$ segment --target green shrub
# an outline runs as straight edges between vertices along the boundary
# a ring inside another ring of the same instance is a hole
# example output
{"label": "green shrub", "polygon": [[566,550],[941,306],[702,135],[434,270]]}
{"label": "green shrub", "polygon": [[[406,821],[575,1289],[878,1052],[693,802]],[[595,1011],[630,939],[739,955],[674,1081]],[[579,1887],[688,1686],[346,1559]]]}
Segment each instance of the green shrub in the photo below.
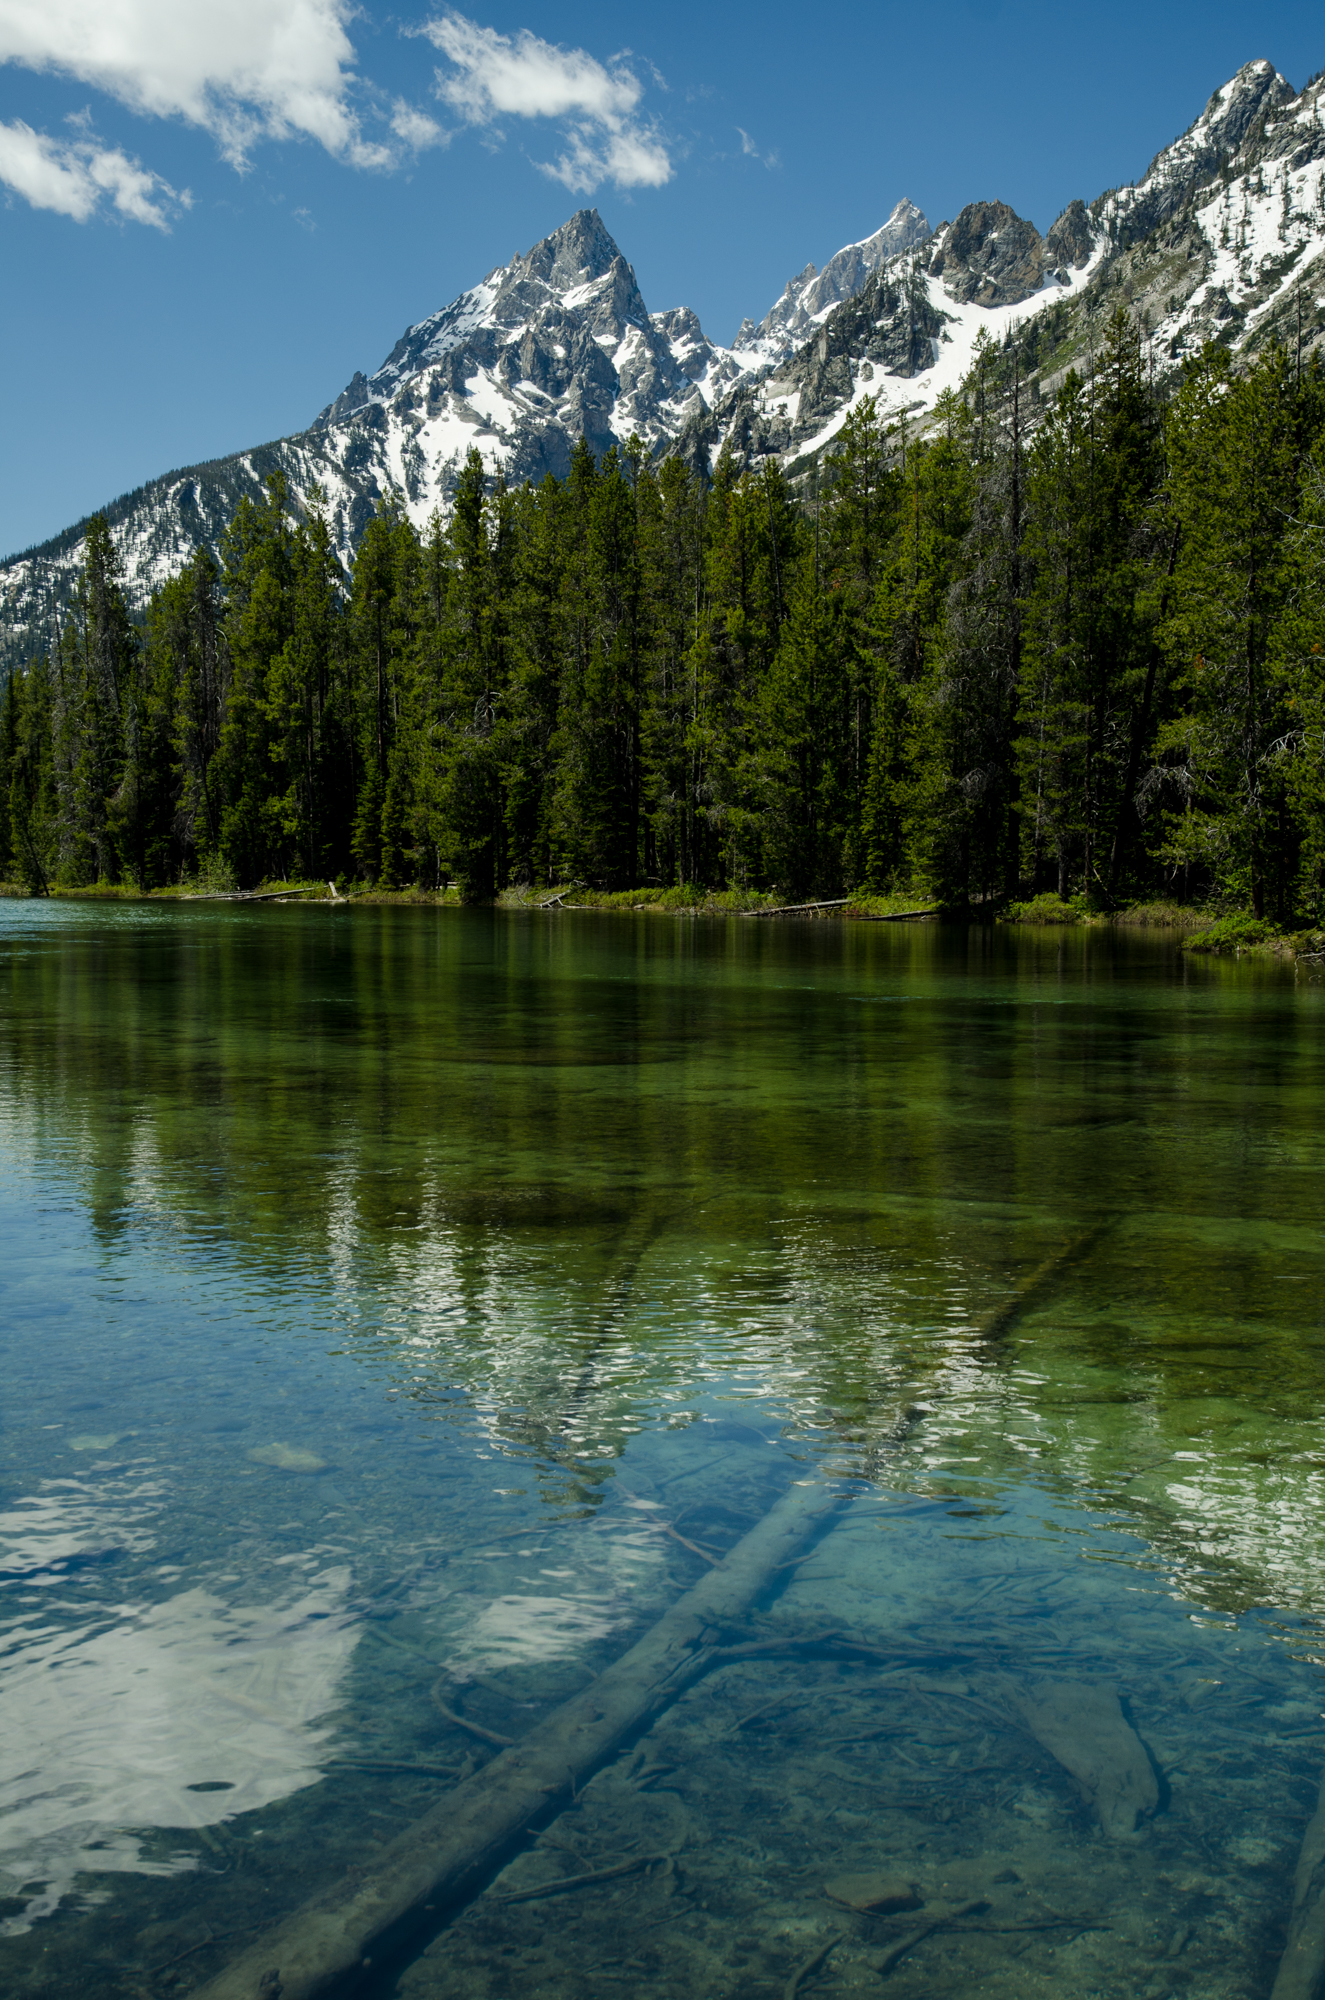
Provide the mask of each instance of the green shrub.
{"label": "green shrub", "polygon": [[1052,892],[1043,892],[1027,902],[1014,902],[1006,904],[999,920],[1008,923],[1035,925],[1077,925],[1091,921],[1091,913],[1087,897],[1079,894],[1065,900]]}
{"label": "green shrub", "polygon": [[1286,941],[1279,928],[1268,920],[1244,914],[1235,914],[1224,918],[1184,939],[1182,949],[1200,953],[1226,953],[1235,954],[1248,950],[1264,950],[1285,945]]}

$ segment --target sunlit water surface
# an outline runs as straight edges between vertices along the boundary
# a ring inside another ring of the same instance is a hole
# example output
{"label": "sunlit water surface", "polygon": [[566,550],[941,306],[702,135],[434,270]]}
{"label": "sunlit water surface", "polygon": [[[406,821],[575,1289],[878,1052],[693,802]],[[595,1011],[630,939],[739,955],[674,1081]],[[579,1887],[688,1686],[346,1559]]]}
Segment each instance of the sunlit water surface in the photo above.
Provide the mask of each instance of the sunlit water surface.
{"label": "sunlit water surface", "polygon": [[[707,1676],[537,1832],[419,1954],[368,1981],[380,1998],[778,1995],[832,1938],[802,1994],[1265,1996],[1274,1982],[1299,1848],[1325,1765],[1322,986],[1305,968],[1182,960],[1172,936],[393,909],[79,906],[0,902],[0,1298],[4,1343],[0,1738],[0,1985],[6,1993],[111,2000],[184,1994],[436,1804],[463,1777],[517,1738],[631,1644],[798,1479],[836,1481],[844,1508],[805,1561],[772,1580],[749,1621],[761,1637],[853,1639],[739,1662]],[[1087,1731],[1101,1701],[1154,1778],[1135,1825],[1053,1755],[1046,1713]],[[910,1909],[851,1909],[840,1878],[886,1874],[909,1886]],[[557,1896],[511,1894],[655,1853],[670,1859]],[[1048,1263],[1020,1318],[999,1310]]]}

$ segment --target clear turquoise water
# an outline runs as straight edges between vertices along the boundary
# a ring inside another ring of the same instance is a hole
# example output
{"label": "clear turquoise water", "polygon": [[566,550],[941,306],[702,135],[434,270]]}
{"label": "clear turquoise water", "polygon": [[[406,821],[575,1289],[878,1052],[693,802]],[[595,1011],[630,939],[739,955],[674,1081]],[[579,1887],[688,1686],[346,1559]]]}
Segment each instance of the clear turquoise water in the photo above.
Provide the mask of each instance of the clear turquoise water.
{"label": "clear turquoise water", "polygon": [[[644,1632],[798,1478],[835,1478],[853,1498],[836,1527],[751,1614],[760,1635],[852,1634],[874,1653],[755,1659],[706,1678],[548,1824],[421,1954],[370,1979],[375,1996],[774,1994],[833,1937],[804,1994],[1268,1995],[1284,1939],[1297,1852],[1324,1766],[1322,983],[1303,968],[1181,959],[1171,936],[384,909],[57,905],[0,902],[0,1312],[4,1333],[0,1763],[0,1988],[27,1995],[181,1995],[427,1810],[494,1748],[450,1717],[515,1739]],[[1155,1804],[1124,1832],[1026,1721],[1046,1686],[1106,1692],[1155,1775]],[[824,1894],[843,1875],[882,1870],[914,1885],[918,1908],[869,1915]],[[651,1852],[673,1860],[567,1894],[504,1902],[511,1891]],[[1052,1271],[1009,1325],[996,1313],[1048,1261]]]}

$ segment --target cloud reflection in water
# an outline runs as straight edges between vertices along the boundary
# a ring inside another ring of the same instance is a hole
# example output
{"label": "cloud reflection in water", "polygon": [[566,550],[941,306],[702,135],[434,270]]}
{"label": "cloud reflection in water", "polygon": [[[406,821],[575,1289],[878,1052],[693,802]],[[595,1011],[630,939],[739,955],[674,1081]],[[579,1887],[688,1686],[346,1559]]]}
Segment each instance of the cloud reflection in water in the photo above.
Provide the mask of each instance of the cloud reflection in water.
{"label": "cloud reflection in water", "polygon": [[[55,1910],[81,1873],[181,1871],[195,1865],[192,1853],[143,1852],[148,1829],[201,1827],[264,1806],[315,1782],[329,1728],[313,1726],[333,1707],[357,1634],[346,1610],[350,1569],[329,1566],[302,1577],[278,1603],[233,1604],[199,1586],[156,1602],[88,1607],[52,1597],[13,1633],[14,1645],[0,1665],[0,1698],[7,1722],[0,1750],[0,1889],[25,1903],[0,1929],[13,1935]],[[78,1553],[81,1522],[65,1519],[48,1491],[36,1508],[18,1507],[5,1524],[21,1530],[27,1586],[70,1584],[67,1562]],[[42,1574],[33,1561],[43,1546],[57,1568]],[[81,1497],[71,1493],[72,1513],[83,1511]]]}

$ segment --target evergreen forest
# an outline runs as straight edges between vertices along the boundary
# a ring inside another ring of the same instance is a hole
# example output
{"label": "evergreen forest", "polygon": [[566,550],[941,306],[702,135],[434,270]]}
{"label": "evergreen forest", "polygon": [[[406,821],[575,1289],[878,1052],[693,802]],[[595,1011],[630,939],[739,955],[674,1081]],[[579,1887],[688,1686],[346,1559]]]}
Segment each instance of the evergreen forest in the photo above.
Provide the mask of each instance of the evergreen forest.
{"label": "evergreen forest", "polygon": [[203,550],[131,618],[105,517],[91,520],[78,598],[53,650],[10,677],[0,707],[0,877],[42,891],[98,884],[247,886],[294,879],[458,892],[473,901],[522,884],[773,890],[787,899],[917,890],[951,907],[1055,892],[1105,909],[1150,896],[1225,902],[1281,923],[1325,916],[1325,373],[1274,350],[1244,367],[1213,346],[1162,387],[1153,385],[1137,331],[1120,312],[1090,365],[1033,412],[1018,383],[1016,351],[983,344],[963,394],[948,394],[921,436],[858,405],[819,468],[792,485],[773,463],[741,471],[724,455],[708,478],[633,441],[600,459],[581,441],[564,479],[511,489],[470,452],[449,517],[417,533],[396,495],[383,499],[345,573],[319,498],[297,511],[276,479],[262,504],[242,503],[214,560]]}

